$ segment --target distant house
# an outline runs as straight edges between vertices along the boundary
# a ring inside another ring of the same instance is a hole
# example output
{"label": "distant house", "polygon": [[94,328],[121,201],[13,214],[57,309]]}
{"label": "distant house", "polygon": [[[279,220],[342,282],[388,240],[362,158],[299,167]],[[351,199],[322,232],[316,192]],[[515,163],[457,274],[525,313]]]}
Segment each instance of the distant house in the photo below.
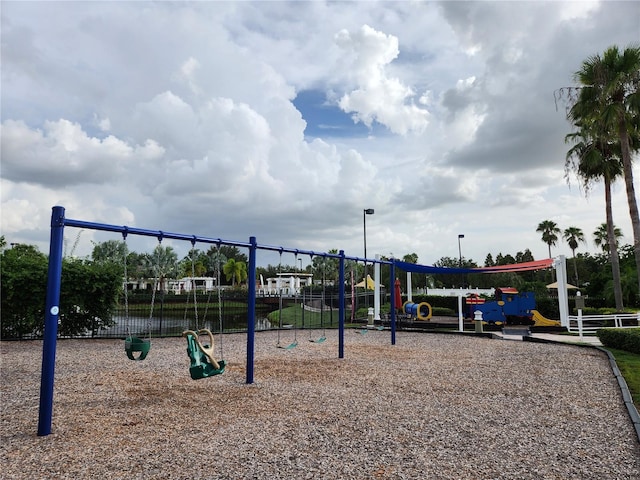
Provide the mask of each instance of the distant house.
{"label": "distant house", "polygon": [[[215,287],[215,277],[185,277],[177,280],[171,279],[165,279],[157,282],[156,291],[163,291],[173,293],[177,295],[192,292],[195,285],[196,291],[201,291],[208,292],[213,290]],[[127,283],[127,289],[131,292],[147,292],[151,293],[154,283],[156,280],[152,278],[146,278],[142,279],[130,280]]]}
{"label": "distant house", "polygon": [[169,280],[169,291],[177,295],[193,292],[194,286],[196,291],[202,291],[207,292],[212,291],[215,287],[215,277],[185,277],[177,280]]}
{"label": "distant house", "polygon": [[313,284],[313,274],[308,273],[290,272],[285,272],[281,273],[278,273],[276,277],[267,278],[266,283],[261,275],[260,283],[257,287],[257,293],[264,295],[277,295],[281,294],[286,295],[292,295],[299,294],[302,288]]}

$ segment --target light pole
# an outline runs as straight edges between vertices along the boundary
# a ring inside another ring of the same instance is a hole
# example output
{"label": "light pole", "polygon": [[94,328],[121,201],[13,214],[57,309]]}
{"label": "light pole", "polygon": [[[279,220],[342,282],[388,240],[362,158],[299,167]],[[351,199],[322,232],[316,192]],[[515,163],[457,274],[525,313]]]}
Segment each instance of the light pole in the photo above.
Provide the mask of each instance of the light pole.
{"label": "light pole", "polygon": [[374,209],[363,209],[363,221],[364,243],[364,274],[365,296],[365,306],[369,307],[368,306],[368,295],[367,288],[368,290],[367,275],[367,260],[366,237],[366,215],[374,215]]}
{"label": "light pole", "polygon": [[[462,268],[462,260],[461,247],[461,243],[460,241],[463,237],[464,239],[464,234],[458,234],[458,238],[459,256],[459,268]],[[464,286],[465,280],[463,276],[463,288]]]}

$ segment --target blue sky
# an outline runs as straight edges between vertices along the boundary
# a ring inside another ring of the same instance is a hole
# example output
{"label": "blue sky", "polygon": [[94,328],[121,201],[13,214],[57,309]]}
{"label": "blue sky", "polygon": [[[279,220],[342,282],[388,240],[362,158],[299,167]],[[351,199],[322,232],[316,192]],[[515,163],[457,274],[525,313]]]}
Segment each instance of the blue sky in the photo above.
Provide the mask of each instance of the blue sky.
{"label": "blue sky", "polygon": [[353,120],[352,116],[339,108],[335,102],[327,98],[327,94],[321,90],[305,90],[298,92],[292,103],[301,114],[306,123],[305,135],[312,138],[342,137],[347,138],[359,137],[364,138],[373,135],[377,137],[387,134],[387,130],[376,122],[369,126]]}
{"label": "blue sky", "polygon": [[[1,231],[9,243],[27,242],[47,252],[51,206],[64,205],[70,218],[244,241],[254,235],[260,243],[320,251],[342,249],[354,256],[363,255],[362,209],[375,208],[375,214],[367,219],[367,253],[400,256],[416,252],[420,262],[430,264],[445,256],[458,257],[457,236],[463,233],[462,255],[481,263],[488,253],[514,254],[529,248],[536,259],[547,257],[547,248],[535,230],[541,220],[554,220],[560,228],[581,227],[590,241],[577,250],[596,252],[591,233],[605,220],[602,187],[596,186],[587,198],[575,178],[565,179],[566,134],[571,131],[562,103],[555,107],[554,90],[573,84],[572,75],[586,58],[616,44],[622,47],[639,40],[640,2],[147,2],[9,2],[1,4]],[[614,220],[631,243],[631,229],[623,184],[614,185]],[[89,255],[94,242],[114,238],[102,232],[82,232],[75,255]],[[571,255],[568,246],[560,241],[551,253]],[[141,239],[132,249],[151,250],[154,242]],[[190,245],[174,244],[178,252],[185,253]]]}

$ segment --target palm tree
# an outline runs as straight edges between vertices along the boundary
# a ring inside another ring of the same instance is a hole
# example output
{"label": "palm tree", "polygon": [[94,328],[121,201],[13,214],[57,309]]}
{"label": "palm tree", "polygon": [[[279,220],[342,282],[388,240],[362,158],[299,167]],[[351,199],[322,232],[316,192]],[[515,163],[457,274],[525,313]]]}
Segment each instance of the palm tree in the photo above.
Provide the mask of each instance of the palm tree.
{"label": "palm tree", "polygon": [[565,141],[574,143],[573,147],[567,152],[565,164],[565,175],[568,179],[569,172],[573,170],[581,181],[587,196],[593,183],[601,179],[604,181],[607,241],[610,254],[609,258],[612,268],[612,274],[614,286],[614,294],[617,310],[623,310],[623,302],[620,271],[612,209],[611,185],[616,178],[622,174],[619,158],[619,151],[617,143],[611,143],[604,137],[598,136],[598,129],[593,127],[592,123],[578,124],[580,130],[565,137]]}
{"label": "palm tree", "polygon": [[634,45],[626,47],[622,53],[617,46],[611,46],[601,55],[593,55],[583,62],[581,69],[574,74],[574,79],[580,84],[579,93],[575,102],[568,113],[568,119],[576,123],[589,123],[598,129],[597,137],[616,141],[619,145],[628,203],[634,238],[634,251],[640,289],[640,218],[634,186],[632,163],[632,152],[640,150],[640,144],[637,140],[638,132],[638,119],[640,115],[640,46]]}
{"label": "palm tree", "polygon": [[236,278],[239,284],[240,283],[247,278],[247,270],[246,265],[244,262],[236,260],[232,258],[227,261],[223,267],[223,271],[228,281],[230,278],[232,282],[232,286],[235,286]]}
{"label": "palm tree", "polygon": [[542,241],[548,245],[549,253],[549,258],[551,258],[551,246],[554,246],[558,240],[558,236],[561,232],[560,228],[558,227],[556,223],[550,220],[545,220],[540,223],[535,231],[542,233]]}
{"label": "palm tree", "polygon": [[212,272],[216,280],[218,286],[220,285],[223,267],[226,263],[228,259],[220,250],[213,247],[211,247],[208,251],[206,255],[207,259],[208,272]]}
{"label": "palm tree", "polygon": [[171,246],[164,247],[161,245],[157,245],[151,255],[147,255],[145,259],[146,266],[157,280],[158,284],[163,292],[165,291],[165,279],[173,276],[177,273],[178,265],[178,261],[177,254]]}
{"label": "palm tree", "polygon": [[579,285],[577,265],[575,251],[578,247],[579,243],[584,243],[585,241],[584,235],[581,229],[577,227],[567,227],[563,233],[563,237],[567,242],[572,251],[572,254],[574,262],[574,269],[576,285],[580,286]]}
{"label": "palm tree", "polygon": [[93,246],[91,257],[94,262],[99,263],[105,263],[109,262],[116,263],[122,263],[126,248],[125,242],[118,240],[108,240],[104,242],[92,242]]}
{"label": "palm tree", "polygon": [[[610,250],[608,239],[607,224],[603,223],[597,227],[597,229],[593,232],[594,242],[596,246],[601,248],[604,253],[608,254]],[[619,228],[614,226],[614,232],[615,244],[617,248],[619,245],[619,239],[623,236],[622,232]]]}

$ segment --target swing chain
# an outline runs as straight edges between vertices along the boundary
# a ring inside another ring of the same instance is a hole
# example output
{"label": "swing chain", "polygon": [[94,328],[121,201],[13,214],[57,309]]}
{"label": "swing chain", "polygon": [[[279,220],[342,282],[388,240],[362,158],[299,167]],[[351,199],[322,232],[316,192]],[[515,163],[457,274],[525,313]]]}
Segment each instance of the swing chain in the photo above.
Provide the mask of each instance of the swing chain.
{"label": "swing chain", "polygon": [[221,244],[218,242],[217,246],[216,265],[217,290],[218,310],[219,327],[220,337],[219,346],[220,344],[220,358],[224,360],[223,345],[223,327],[222,306],[221,287],[220,280],[221,272],[220,263],[221,265],[220,252]]}
{"label": "swing chain", "polygon": [[[156,291],[159,285],[159,268],[156,261],[156,265],[154,265],[154,282],[152,292],[151,302],[149,314],[147,322],[148,335],[149,341],[151,338],[151,329],[154,310],[156,295]],[[162,231],[158,239],[158,246],[160,246],[163,238]]]}
{"label": "swing chain", "polygon": [[197,298],[196,286],[195,273],[195,238],[191,242],[192,246],[191,253],[191,285],[193,290],[194,308],[194,313],[196,329],[200,329],[199,316],[198,318]]}
{"label": "swing chain", "polygon": [[128,278],[127,259],[128,255],[127,236],[128,233],[126,227],[122,234],[123,238],[123,242],[124,272],[124,296],[125,310],[126,336],[130,338],[130,327],[128,293]]}

